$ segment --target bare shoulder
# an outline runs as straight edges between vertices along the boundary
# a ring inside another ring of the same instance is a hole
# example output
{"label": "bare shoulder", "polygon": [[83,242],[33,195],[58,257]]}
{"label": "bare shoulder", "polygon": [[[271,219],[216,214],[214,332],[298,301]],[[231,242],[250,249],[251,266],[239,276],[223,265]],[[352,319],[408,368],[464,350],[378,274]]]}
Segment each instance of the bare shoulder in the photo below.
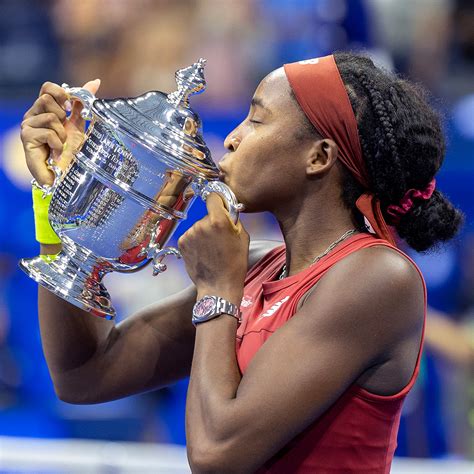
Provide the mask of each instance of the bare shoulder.
{"label": "bare shoulder", "polygon": [[355,251],[345,258],[340,261],[337,265],[351,267],[357,270],[360,265],[369,266],[371,271],[387,271],[392,277],[396,276],[415,281],[420,279],[419,273],[413,264],[408,258],[398,251],[386,245],[381,244]]}
{"label": "bare shoulder", "polygon": [[283,241],[267,240],[253,240],[250,242],[249,253],[249,262],[248,267],[249,269],[254,265],[269,252],[273,249],[282,245],[283,245]]}
{"label": "bare shoulder", "polygon": [[379,245],[358,250],[336,264],[328,275],[333,281],[342,281],[345,289],[357,292],[361,298],[366,298],[366,303],[380,299],[385,301],[385,306],[392,306],[401,307],[406,310],[407,316],[416,313],[424,299],[423,284],[420,274],[412,262],[401,253],[385,245]]}
{"label": "bare shoulder", "polygon": [[385,348],[410,335],[416,336],[420,331],[423,323],[424,307],[424,294],[421,276],[411,261],[395,250],[381,245],[358,250],[336,263],[319,282],[303,306],[318,308],[321,318],[316,324],[322,324],[347,332],[349,339],[354,336],[352,326],[357,320],[357,330],[366,335],[377,332],[379,346]]}
{"label": "bare shoulder", "polygon": [[345,291],[356,287],[360,290],[365,287],[364,293],[374,294],[379,291],[385,292],[389,290],[393,292],[404,292],[423,296],[423,284],[419,272],[412,262],[401,253],[385,245],[378,245],[361,249],[354,252],[336,263],[321,280],[318,286],[341,286]]}
{"label": "bare shoulder", "polygon": [[353,253],[339,263],[341,264],[337,271],[343,271],[353,278],[358,273],[362,284],[376,292],[387,293],[399,297],[403,296],[408,299],[422,297],[424,296],[422,279],[420,273],[412,262],[405,256],[396,250],[385,245],[377,245],[368,248],[362,249]]}

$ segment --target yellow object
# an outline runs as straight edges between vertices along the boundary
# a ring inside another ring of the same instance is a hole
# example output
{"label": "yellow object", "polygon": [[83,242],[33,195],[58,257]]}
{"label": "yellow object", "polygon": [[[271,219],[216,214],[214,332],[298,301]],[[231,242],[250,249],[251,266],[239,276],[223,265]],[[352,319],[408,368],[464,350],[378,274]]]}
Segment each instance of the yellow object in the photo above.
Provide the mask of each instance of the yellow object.
{"label": "yellow object", "polygon": [[40,258],[45,262],[49,264],[50,263],[55,260],[58,254],[49,254],[44,255],[40,255]]}
{"label": "yellow object", "polygon": [[37,241],[42,244],[59,244],[61,241],[50,225],[48,217],[48,211],[51,200],[51,195],[43,198],[43,191],[33,185],[32,190],[33,205],[35,225],[35,236]]}

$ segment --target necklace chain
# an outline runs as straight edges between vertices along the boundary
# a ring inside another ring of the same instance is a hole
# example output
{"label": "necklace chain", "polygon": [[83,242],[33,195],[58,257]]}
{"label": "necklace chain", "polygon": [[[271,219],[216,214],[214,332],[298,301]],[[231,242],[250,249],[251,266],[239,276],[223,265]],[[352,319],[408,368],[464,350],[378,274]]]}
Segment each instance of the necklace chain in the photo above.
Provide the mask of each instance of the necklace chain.
{"label": "necklace chain", "polygon": [[[325,251],[314,258],[311,263],[310,266],[314,264],[334,249],[337,245],[348,237],[356,232],[356,229],[351,229],[347,231],[340,237],[335,241],[331,243]],[[286,264],[284,264],[282,270],[282,271],[278,279],[281,280],[287,277],[287,268]]]}

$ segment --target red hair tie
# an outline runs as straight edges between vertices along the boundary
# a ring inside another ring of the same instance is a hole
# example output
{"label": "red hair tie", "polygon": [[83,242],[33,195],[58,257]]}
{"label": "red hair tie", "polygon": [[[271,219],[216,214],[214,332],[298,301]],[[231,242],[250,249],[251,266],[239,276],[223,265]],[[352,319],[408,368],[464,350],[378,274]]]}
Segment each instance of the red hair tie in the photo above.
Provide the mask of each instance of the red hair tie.
{"label": "red hair tie", "polygon": [[411,189],[407,191],[403,197],[398,205],[391,205],[387,207],[387,212],[392,218],[393,224],[397,225],[400,221],[402,216],[406,214],[413,208],[414,204],[414,199],[426,200],[430,199],[435,189],[436,181],[434,177],[433,180],[427,185],[425,189],[421,190]]}

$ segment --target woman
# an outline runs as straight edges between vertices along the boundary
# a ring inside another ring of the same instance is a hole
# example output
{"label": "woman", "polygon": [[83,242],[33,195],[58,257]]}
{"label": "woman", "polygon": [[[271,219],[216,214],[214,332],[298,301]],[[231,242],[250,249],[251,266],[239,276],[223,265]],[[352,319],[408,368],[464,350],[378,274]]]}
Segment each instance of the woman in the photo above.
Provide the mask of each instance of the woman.
{"label": "woman", "polygon": [[[160,386],[188,374],[192,362],[186,417],[189,461],[194,472],[389,473],[394,450],[402,402],[417,377],[427,298],[423,278],[414,263],[394,245],[395,233],[420,252],[454,236],[461,224],[461,214],[436,190],[434,177],[443,160],[444,144],[439,120],[416,87],[376,68],[369,59],[345,53],[287,65],[266,77],[255,92],[248,117],[225,139],[229,152],[220,163],[223,178],[250,212],[271,211],[280,223],[285,245],[251,245],[242,225],[233,226],[220,199],[213,194],[207,201],[209,214],[181,237],[178,243],[194,286],[117,325],[96,319],[39,288],[39,310],[44,349],[58,397],[74,403],[100,402]],[[24,120],[22,136],[30,171],[47,183],[43,163],[50,148],[61,150],[72,126],[64,120],[65,91],[48,82]],[[42,252],[49,254],[60,248],[42,246]],[[190,323],[191,312],[196,331]]]}

